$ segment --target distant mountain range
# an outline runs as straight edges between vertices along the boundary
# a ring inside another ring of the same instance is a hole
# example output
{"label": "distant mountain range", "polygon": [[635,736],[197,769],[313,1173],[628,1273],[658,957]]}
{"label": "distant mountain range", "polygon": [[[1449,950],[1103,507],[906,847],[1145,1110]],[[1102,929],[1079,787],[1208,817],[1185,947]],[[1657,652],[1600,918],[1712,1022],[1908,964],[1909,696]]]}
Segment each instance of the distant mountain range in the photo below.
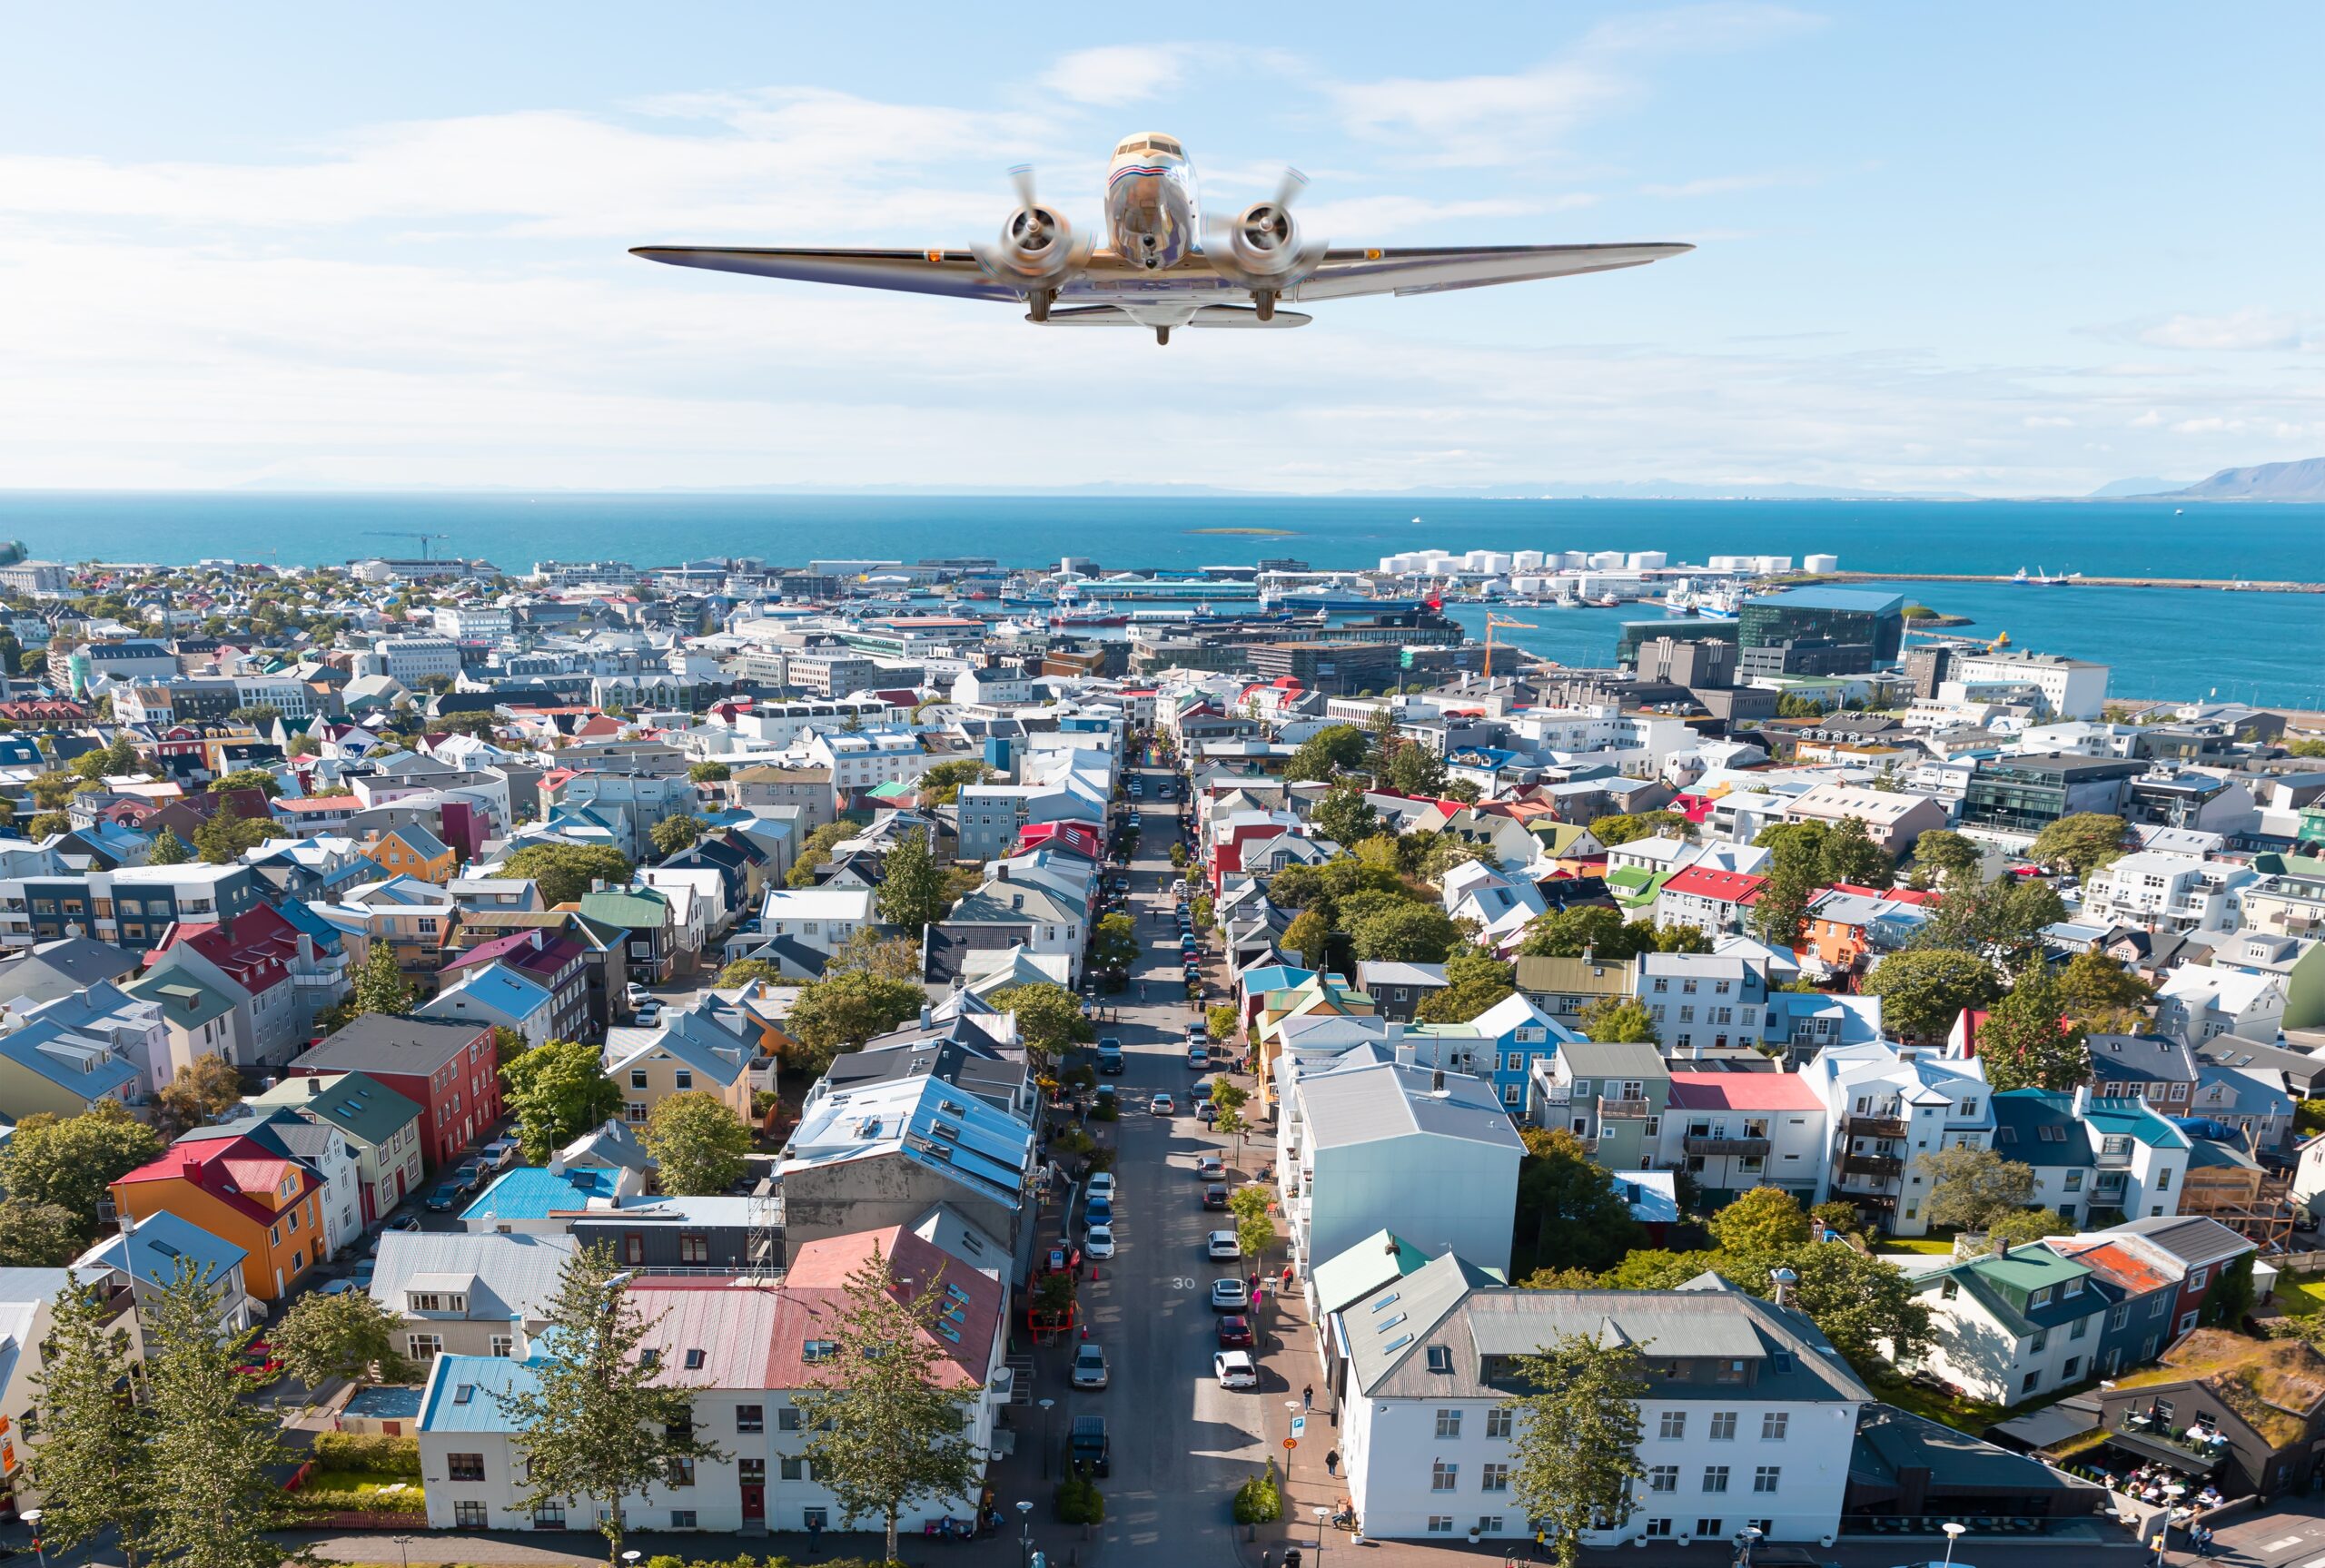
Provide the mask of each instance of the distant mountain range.
{"label": "distant mountain range", "polygon": [[2147,498],[2184,488],[2193,481],[2163,478],[2152,477],[2140,477],[2114,481],[2088,493],[2083,498],[2097,499]]}
{"label": "distant mountain range", "polygon": [[2325,501],[2325,457],[2301,460],[2221,469],[2202,480],[2177,488],[2119,493],[2172,498],[2310,502]]}

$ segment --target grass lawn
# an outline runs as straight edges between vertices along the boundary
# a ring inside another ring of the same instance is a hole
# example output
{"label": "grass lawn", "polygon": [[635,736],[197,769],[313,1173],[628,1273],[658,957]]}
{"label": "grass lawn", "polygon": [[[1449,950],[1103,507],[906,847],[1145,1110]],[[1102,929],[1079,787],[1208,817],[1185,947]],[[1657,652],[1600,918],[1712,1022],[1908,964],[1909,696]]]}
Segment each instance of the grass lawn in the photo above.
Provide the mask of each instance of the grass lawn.
{"label": "grass lawn", "polygon": [[1954,1243],[1951,1238],[1924,1237],[1921,1238],[1885,1238],[1874,1244],[1874,1253],[1914,1254],[1936,1256],[1951,1256],[1954,1250]]}
{"label": "grass lawn", "polygon": [[406,1489],[400,1496],[409,1498],[416,1507],[422,1504],[424,1494],[418,1476],[401,1476],[367,1472],[318,1469],[310,1474],[301,1490],[361,1493],[375,1493],[392,1486],[401,1486]]}
{"label": "grass lawn", "polygon": [[2289,1274],[2279,1278],[2272,1298],[2280,1311],[2289,1317],[2309,1317],[2325,1309],[2325,1274]]}
{"label": "grass lawn", "polygon": [[1884,1403],[1976,1435],[2007,1414],[2003,1407],[1954,1397],[1900,1380],[1878,1380],[1871,1386]]}

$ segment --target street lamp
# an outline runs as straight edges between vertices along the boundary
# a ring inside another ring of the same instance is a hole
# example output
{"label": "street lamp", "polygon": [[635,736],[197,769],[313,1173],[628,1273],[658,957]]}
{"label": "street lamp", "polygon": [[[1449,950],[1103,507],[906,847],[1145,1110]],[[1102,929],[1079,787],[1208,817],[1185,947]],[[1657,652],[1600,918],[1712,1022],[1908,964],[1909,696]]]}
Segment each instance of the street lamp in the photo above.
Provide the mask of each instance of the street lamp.
{"label": "street lamp", "polygon": [[1044,1481],[1050,1477],[1052,1432],[1050,1413],[1055,1403],[1054,1397],[1044,1397],[1037,1402],[1044,1416],[1043,1475]]}
{"label": "street lamp", "polygon": [[1021,1518],[1021,1568],[1028,1568],[1032,1553],[1030,1518],[1033,1504],[1030,1501],[1020,1500],[1014,1505]]}
{"label": "street lamp", "polygon": [[44,1515],[40,1508],[23,1510],[19,1516],[20,1520],[31,1528],[33,1541],[41,1568],[45,1568],[45,1548],[40,1535],[40,1523]]}
{"label": "street lamp", "polygon": [[1737,1568],[1749,1568],[1754,1548],[1764,1533],[1757,1525],[1747,1525],[1739,1533],[1738,1541]]}
{"label": "street lamp", "polygon": [[1321,1568],[1323,1553],[1326,1524],[1330,1511],[1326,1505],[1315,1505],[1313,1512],[1317,1522],[1318,1536],[1316,1547],[1317,1565]]}
{"label": "street lamp", "polygon": [[1949,1521],[1943,1524],[1941,1527],[1947,1539],[1946,1549],[1944,1560],[1944,1564],[1950,1564],[1955,1543],[1966,1531],[1966,1525],[1957,1522]]}
{"label": "street lamp", "polygon": [[624,1563],[633,1568],[643,1555],[642,1552],[636,1549],[624,1550],[621,1555]]}
{"label": "street lamp", "polygon": [[409,1546],[414,1538],[408,1534],[401,1534],[393,1538],[400,1548],[400,1557],[404,1568],[409,1568]]}

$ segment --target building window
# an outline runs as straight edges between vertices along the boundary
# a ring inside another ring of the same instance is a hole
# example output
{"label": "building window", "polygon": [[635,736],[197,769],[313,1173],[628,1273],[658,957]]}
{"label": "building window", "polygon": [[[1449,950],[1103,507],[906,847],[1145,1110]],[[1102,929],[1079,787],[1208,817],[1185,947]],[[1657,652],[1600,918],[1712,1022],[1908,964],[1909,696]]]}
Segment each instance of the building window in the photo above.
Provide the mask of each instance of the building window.
{"label": "building window", "polygon": [[737,1408],[737,1429],[739,1434],[752,1434],[764,1432],[763,1406],[758,1405],[739,1405]]}
{"label": "building window", "polygon": [[1652,1466],[1648,1472],[1650,1491],[1659,1493],[1676,1493],[1678,1478],[1678,1466],[1672,1464]]}
{"label": "building window", "polygon": [[783,1406],[777,1410],[777,1430],[782,1431],[797,1431],[801,1429],[800,1413],[796,1407]]}
{"label": "building window", "polygon": [[2062,1382],[2071,1383],[2076,1378],[2081,1366],[2081,1357],[2069,1357],[2062,1368]]}
{"label": "building window", "polygon": [[490,1355],[496,1357],[506,1358],[513,1353],[513,1336],[507,1335],[495,1335],[490,1337]]}
{"label": "building window", "polygon": [[543,1529],[564,1529],[566,1521],[563,1504],[558,1502],[548,1502],[536,1506],[532,1515],[534,1527]]}
{"label": "building window", "polygon": [[1710,1417],[1708,1436],[1710,1440],[1718,1441],[1734,1440],[1736,1432],[1737,1415],[1736,1412],[1714,1412]]}
{"label": "building window", "polygon": [[630,1088],[637,1090],[647,1090],[649,1086],[649,1076],[646,1070],[633,1070],[630,1074]]}
{"label": "building window", "polygon": [[460,1528],[480,1529],[489,1527],[488,1509],[484,1503],[476,1501],[459,1501],[454,1505],[454,1524]]}
{"label": "building window", "polygon": [[1765,1441],[1784,1441],[1787,1437],[1789,1415],[1786,1412],[1764,1412],[1761,1437]]}
{"label": "building window", "polygon": [[1762,1465],[1756,1468],[1754,1488],[1755,1494],[1773,1494],[1777,1492],[1780,1481],[1781,1467],[1776,1465]]}
{"label": "building window", "polygon": [[1729,1478],[1729,1467],[1725,1465],[1706,1466],[1703,1473],[1702,1489],[1707,1493],[1724,1493],[1727,1490]]}
{"label": "building window", "polygon": [[672,1457],[668,1463],[667,1484],[674,1488],[690,1487],[695,1484],[695,1460],[690,1457]]}
{"label": "building window", "polygon": [[1666,1516],[1646,1520],[1643,1534],[1648,1538],[1667,1539],[1673,1535],[1673,1521]]}
{"label": "building window", "polygon": [[1459,1465],[1440,1460],[1433,1461],[1431,1475],[1431,1491],[1436,1492],[1450,1492],[1457,1488]]}
{"label": "building window", "polygon": [[1724,1532],[1724,1520],[1717,1518],[1697,1518],[1695,1533],[1697,1540],[1711,1541],[1719,1538]]}
{"label": "building window", "polygon": [[412,1334],[408,1336],[408,1355],[410,1359],[421,1360],[431,1358],[440,1352],[441,1345],[440,1336],[432,1334]]}
{"label": "building window", "polygon": [[1663,1439],[1682,1440],[1685,1436],[1686,1415],[1684,1411],[1667,1411],[1660,1413],[1658,1436]]}
{"label": "building window", "polygon": [[672,1510],[671,1527],[677,1529],[692,1529],[697,1527],[697,1511],[690,1509]]}
{"label": "building window", "polygon": [[2030,1393],[2036,1389],[2041,1380],[2041,1372],[2037,1371],[2027,1373],[2022,1382],[2022,1392]]}
{"label": "building window", "polygon": [[708,1260],[708,1244],[707,1236],[700,1233],[681,1233],[678,1239],[679,1261],[683,1264],[706,1264]]}
{"label": "building window", "polygon": [[677,1090],[683,1091],[693,1089],[693,1076],[690,1070],[678,1069],[674,1073],[674,1084]]}
{"label": "building window", "polygon": [[1428,1521],[1427,1533],[1449,1534],[1453,1533],[1454,1524],[1452,1516],[1447,1515],[1430,1515]]}
{"label": "building window", "polygon": [[459,1482],[482,1482],[485,1478],[484,1460],[480,1453],[452,1453],[447,1455],[448,1476],[450,1480]]}
{"label": "building window", "polygon": [[1489,1439],[1508,1439],[1512,1435],[1514,1427],[1514,1412],[1507,1408],[1498,1406],[1486,1411],[1484,1436]]}
{"label": "building window", "polygon": [[1509,1465],[1505,1463],[1487,1463],[1481,1465],[1481,1490],[1488,1493],[1508,1492],[1509,1485]]}
{"label": "building window", "polygon": [[798,1481],[805,1477],[804,1461],[799,1455],[780,1455],[779,1472],[781,1479],[787,1481]]}
{"label": "building window", "polygon": [[1462,1413],[1459,1409],[1440,1408],[1435,1413],[1435,1435],[1440,1439],[1459,1438],[1460,1435],[1461,1418]]}

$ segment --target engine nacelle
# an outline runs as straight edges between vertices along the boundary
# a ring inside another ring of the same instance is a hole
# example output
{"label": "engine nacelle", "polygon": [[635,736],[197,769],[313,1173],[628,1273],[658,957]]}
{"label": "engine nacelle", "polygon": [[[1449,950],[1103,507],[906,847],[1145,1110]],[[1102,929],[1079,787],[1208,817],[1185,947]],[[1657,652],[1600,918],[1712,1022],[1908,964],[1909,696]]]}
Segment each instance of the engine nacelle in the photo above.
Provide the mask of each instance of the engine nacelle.
{"label": "engine nacelle", "polygon": [[1004,223],[996,245],[980,258],[1006,282],[1029,290],[1053,289],[1064,281],[1077,263],[1071,226],[1062,215],[1044,206],[1034,203],[1015,210]]}
{"label": "engine nacelle", "polygon": [[1270,201],[1252,205],[1234,222],[1228,239],[1236,270],[1258,277],[1277,277],[1290,271],[1301,258],[1296,222],[1287,203]]}

